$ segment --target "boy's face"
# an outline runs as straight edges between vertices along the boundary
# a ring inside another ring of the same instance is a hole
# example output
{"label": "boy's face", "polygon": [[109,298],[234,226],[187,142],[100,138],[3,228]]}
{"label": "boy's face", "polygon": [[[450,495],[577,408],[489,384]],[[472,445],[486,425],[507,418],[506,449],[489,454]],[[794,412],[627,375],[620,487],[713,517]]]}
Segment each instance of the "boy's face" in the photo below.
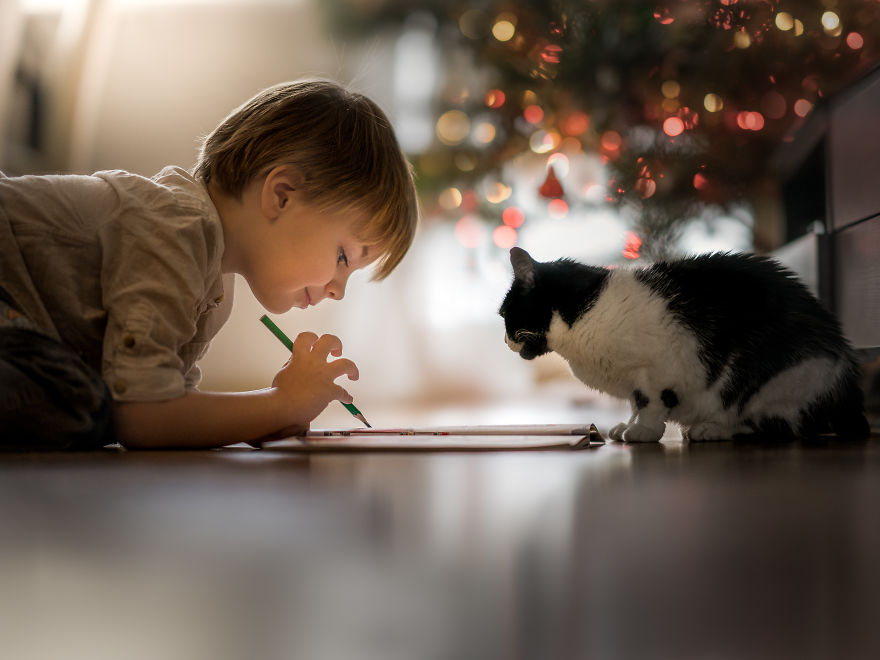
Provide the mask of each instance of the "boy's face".
{"label": "boy's face", "polygon": [[243,273],[254,295],[267,310],[273,313],[283,313],[294,307],[305,308],[327,298],[338,300],[344,296],[347,280],[353,272],[370,264],[378,255],[375,248],[357,240],[351,230],[362,219],[356,212],[322,211],[294,196],[278,218],[264,226],[252,250],[247,271]]}

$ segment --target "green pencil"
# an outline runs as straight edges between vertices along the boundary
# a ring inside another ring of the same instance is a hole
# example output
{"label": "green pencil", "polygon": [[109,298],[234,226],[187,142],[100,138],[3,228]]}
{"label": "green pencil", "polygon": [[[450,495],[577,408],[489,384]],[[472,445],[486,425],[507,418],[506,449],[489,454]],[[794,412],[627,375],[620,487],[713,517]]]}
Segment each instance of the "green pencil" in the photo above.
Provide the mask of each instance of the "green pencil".
{"label": "green pencil", "polygon": [[[260,320],[281,342],[288,350],[292,350],[294,344],[286,335],[267,315],[263,315]],[[355,405],[342,402],[340,402],[352,415],[358,419],[369,428],[372,428],[364,416]]]}

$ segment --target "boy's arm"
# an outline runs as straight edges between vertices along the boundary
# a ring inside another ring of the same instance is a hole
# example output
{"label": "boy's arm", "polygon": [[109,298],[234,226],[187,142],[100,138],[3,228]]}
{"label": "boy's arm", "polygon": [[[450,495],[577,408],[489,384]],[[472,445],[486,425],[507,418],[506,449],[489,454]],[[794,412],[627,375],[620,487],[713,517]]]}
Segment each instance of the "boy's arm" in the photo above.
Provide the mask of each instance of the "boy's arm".
{"label": "boy's arm", "polygon": [[254,442],[284,430],[307,429],[310,422],[333,400],[352,402],[351,394],[333,381],[344,374],[356,381],[358,374],[355,364],[347,359],[328,360],[329,355],[341,356],[342,345],[338,338],[331,335],[318,336],[313,333],[302,333],[294,341],[290,359],[275,377],[272,387],[257,391],[234,393],[213,393],[189,390],[181,397],[165,401],[147,402],[116,402],[114,410],[117,438],[127,448],[210,448],[243,442]]}
{"label": "boy's arm", "polygon": [[213,393],[189,390],[180,398],[155,402],[120,402],[115,405],[115,424],[118,441],[127,448],[213,448],[241,442],[256,441],[288,427],[299,427],[306,431],[310,420],[300,415],[292,415],[283,409],[284,402],[273,387],[264,390],[236,393]]}

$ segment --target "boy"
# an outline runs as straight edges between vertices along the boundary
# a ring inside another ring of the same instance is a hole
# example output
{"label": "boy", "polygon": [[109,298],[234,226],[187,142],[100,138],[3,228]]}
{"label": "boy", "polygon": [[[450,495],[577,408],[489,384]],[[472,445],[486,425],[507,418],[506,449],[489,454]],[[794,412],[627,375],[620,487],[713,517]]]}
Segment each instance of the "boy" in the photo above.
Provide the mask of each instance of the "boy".
{"label": "boy", "polygon": [[200,393],[198,361],[230,313],[233,274],[242,275],[261,304],[273,314],[342,297],[351,272],[375,263],[374,279],[384,279],[400,261],[413,240],[418,213],[413,178],[386,116],[372,101],[328,81],[312,80],[283,84],[267,89],[234,111],[205,139],[193,174],[169,166],[150,179],[120,171],[99,172],[92,176],[0,177],[0,446],[20,448],[90,448],[117,442],[128,448],[207,448],[302,431],[333,399],[351,403],[352,397],[334,381],[342,375],[358,379],[356,364],[341,357],[342,343],[335,336],[303,333],[296,338],[290,358],[267,389],[240,393]]}

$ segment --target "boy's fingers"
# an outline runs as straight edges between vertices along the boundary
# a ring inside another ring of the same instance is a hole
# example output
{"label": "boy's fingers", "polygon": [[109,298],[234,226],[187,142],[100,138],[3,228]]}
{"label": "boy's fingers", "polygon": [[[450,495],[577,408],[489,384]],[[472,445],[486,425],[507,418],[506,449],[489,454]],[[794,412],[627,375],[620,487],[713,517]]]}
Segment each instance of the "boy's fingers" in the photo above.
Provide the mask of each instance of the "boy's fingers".
{"label": "boy's fingers", "polygon": [[340,402],[349,404],[353,403],[353,396],[346,390],[340,386],[337,386],[337,393],[336,400],[340,401]]}
{"label": "boy's fingers", "polygon": [[342,358],[329,363],[333,380],[343,375],[347,375],[350,380],[358,380],[359,376],[359,372],[355,363],[348,359]]}
{"label": "boy's fingers", "polygon": [[313,332],[307,331],[298,334],[296,338],[293,342],[293,350],[302,349],[309,349],[315,344],[318,339],[318,335]]}
{"label": "boy's fingers", "polygon": [[332,353],[335,356],[341,355],[342,349],[342,341],[337,337],[326,333],[316,340],[312,346],[312,350],[325,358]]}

